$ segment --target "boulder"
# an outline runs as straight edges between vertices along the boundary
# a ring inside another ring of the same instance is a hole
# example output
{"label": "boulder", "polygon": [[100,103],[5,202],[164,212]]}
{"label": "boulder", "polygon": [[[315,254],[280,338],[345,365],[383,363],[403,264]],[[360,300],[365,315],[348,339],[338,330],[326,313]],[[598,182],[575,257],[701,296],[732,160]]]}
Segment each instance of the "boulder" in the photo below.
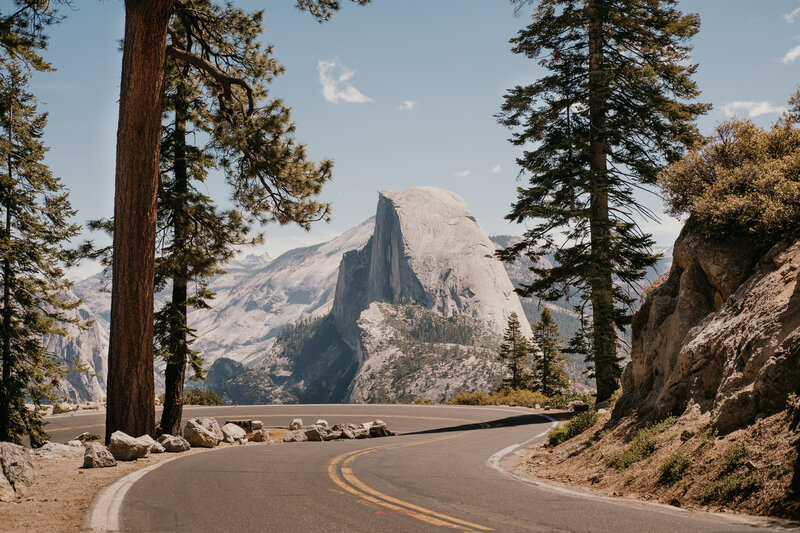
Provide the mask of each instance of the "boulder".
{"label": "boulder", "polygon": [[166,451],[164,447],[164,446],[157,442],[155,442],[150,448],[149,452],[154,454],[158,454],[163,453]]}
{"label": "boulder", "polygon": [[79,440],[71,440],[67,442],[67,446],[79,448],[82,448],[84,444]]}
{"label": "boulder", "polygon": [[116,460],[123,461],[131,461],[146,456],[149,450],[149,446],[130,436],[120,431],[116,431],[111,436],[108,449]]}
{"label": "boulder", "polygon": [[329,441],[339,439],[342,437],[343,432],[341,431],[326,431],[323,435],[323,441]]}
{"label": "boulder", "polygon": [[259,430],[263,428],[263,424],[262,421],[258,420],[253,420],[251,424],[251,429],[255,431],[255,430]]}
{"label": "boulder", "polygon": [[111,467],[116,466],[117,462],[111,452],[99,442],[90,442],[85,445],[83,468],[90,468]]}
{"label": "boulder", "polygon": [[385,422],[379,419],[377,419],[372,422],[372,426],[375,427],[381,427],[385,429],[387,428],[387,426]]}
{"label": "boulder", "polygon": [[183,429],[183,436],[189,443],[193,447],[202,447],[211,448],[215,447],[224,439],[224,435],[216,419],[209,417],[199,418],[189,419]]}
{"label": "boulder", "polygon": [[305,432],[301,430],[293,430],[295,431],[290,431],[283,435],[283,442],[300,442],[307,441],[308,439]]}
{"label": "boulder", "polygon": [[138,441],[142,444],[148,447],[148,451],[152,451],[153,444],[154,445],[158,443],[149,435],[143,435],[135,439]]}
{"label": "boulder", "polygon": [[268,442],[270,437],[269,432],[262,429],[258,429],[253,432],[250,438],[253,442]]}
{"label": "boulder", "polygon": [[340,430],[340,438],[343,439],[355,439],[356,435],[354,430],[347,427],[345,427]]}
{"label": "boulder", "polygon": [[370,436],[370,430],[369,428],[360,428],[353,430],[353,432],[356,439],[360,439],[369,438]]}
{"label": "boulder", "polygon": [[13,501],[14,498],[26,495],[27,489],[34,483],[34,470],[28,449],[22,446],[7,442],[0,442],[0,478],[0,501]]}
{"label": "boulder", "polygon": [[57,443],[47,442],[39,448],[34,449],[30,454],[36,457],[47,458],[57,458],[73,456],[82,453],[82,448]]}
{"label": "boulder", "polygon": [[100,435],[88,432],[85,432],[77,436],[76,436],[74,440],[78,440],[84,443],[90,441],[101,440],[102,438]]}
{"label": "boulder", "polygon": [[388,430],[381,426],[373,426],[369,428],[369,437],[374,438],[390,436],[392,434]]}
{"label": "boulder", "polygon": [[230,442],[240,441],[246,437],[246,431],[239,426],[233,423],[229,423],[224,425],[221,429],[225,439],[230,439]]}
{"label": "boulder", "polygon": [[182,437],[168,434],[163,434],[159,439],[158,443],[161,444],[166,452],[176,453],[186,451],[190,449],[190,443]]}
{"label": "boulder", "polygon": [[322,419],[318,419],[315,424],[316,425],[321,426],[325,428],[328,428],[328,423],[326,420]]}
{"label": "boulder", "polygon": [[307,440],[312,441],[323,441],[326,434],[327,433],[323,427],[315,425],[312,425],[304,430]]}
{"label": "boulder", "polygon": [[62,414],[71,412],[77,410],[77,407],[71,405],[66,403],[61,403],[53,405],[53,409],[52,414]]}
{"label": "boulder", "polygon": [[298,418],[296,418],[291,421],[289,428],[291,430],[298,430],[302,428],[303,427],[303,423],[302,419]]}

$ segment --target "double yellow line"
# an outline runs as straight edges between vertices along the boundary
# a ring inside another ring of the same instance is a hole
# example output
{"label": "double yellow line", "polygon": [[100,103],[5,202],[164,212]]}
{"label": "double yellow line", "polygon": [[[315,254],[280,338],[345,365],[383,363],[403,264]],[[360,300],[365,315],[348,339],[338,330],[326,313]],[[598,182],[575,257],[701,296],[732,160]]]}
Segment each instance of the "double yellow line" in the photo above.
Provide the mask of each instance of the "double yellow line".
{"label": "double yellow line", "polygon": [[458,437],[463,434],[457,434],[423,441],[387,446],[377,446],[345,453],[333,459],[329,465],[328,472],[329,476],[334,483],[345,491],[365,500],[389,509],[395,512],[404,514],[433,525],[466,531],[493,531],[493,529],[456,518],[448,515],[442,514],[390,496],[366,485],[357,478],[353,473],[351,465],[356,458],[366,455],[378,449],[387,450],[426,444]]}

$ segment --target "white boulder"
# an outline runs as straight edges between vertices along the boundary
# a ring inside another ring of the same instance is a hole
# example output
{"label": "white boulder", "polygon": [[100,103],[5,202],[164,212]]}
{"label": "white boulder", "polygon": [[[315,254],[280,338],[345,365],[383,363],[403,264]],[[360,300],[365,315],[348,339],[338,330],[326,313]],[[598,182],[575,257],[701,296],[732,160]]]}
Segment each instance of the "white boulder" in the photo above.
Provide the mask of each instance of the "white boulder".
{"label": "white boulder", "polygon": [[183,431],[183,436],[189,443],[193,447],[204,447],[211,448],[215,447],[224,439],[224,435],[216,419],[208,416],[203,418],[196,418],[188,420]]}
{"label": "white boulder", "polygon": [[298,430],[302,428],[303,426],[303,422],[301,418],[296,418],[291,421],[289,428],[291,430]]}
{"label": "white boulder", "polygon": [[149,450],[149,446],[141,442],[137,439],[126,434],[120,431],[116,431],[111,436],[108,449],[116,460],[123,461],[131,461],[146,456]]}
{"label": "white boulder", "polygon": [[85,445],[83,468],[88,468],[111,467],[116,466],[117,462],[109,450],[99,442],[90,442]]}

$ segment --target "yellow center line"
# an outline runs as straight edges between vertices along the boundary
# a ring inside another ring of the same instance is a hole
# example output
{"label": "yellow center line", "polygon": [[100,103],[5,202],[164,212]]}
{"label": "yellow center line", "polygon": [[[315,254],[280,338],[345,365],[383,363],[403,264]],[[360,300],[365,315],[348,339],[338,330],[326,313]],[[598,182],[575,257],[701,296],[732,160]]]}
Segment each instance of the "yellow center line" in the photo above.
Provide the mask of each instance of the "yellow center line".
{"label": "yellow center line", "polygon": [[457,434],[428,440],[385,446],[377,446],[346,453],[336,457],[329,463],[328,472],[330,478],[338,486],[346,491],[363,499],[387,508],[393,511],[404,514],[433,525],[468,531],[493,531],[493,529],[430,510],[402,500],[395,498],[366,485],[354,475],[351,466],[355,459],[379,449],[388,450],[419,445],[446,440],[462,436],[464,434]]}

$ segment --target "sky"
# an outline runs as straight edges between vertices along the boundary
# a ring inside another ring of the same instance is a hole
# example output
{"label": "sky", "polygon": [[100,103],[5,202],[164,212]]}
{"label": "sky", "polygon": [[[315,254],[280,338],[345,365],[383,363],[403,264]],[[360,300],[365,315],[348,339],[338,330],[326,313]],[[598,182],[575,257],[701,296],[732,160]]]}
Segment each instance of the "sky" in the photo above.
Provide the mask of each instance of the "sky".
{"label": "sky", "polygon": [[[270,94],[292,108],[299,141],[307,145],[310,158],[335,160],[334,176],[320,198],[333,204],[333,221],[316,224],[310,232],[291,226],[267,225],[265,244],[246,253],[268,253],[274,257],[292,248],[328,240],[374,215],[379,190],[398,190],[421,185],[435,186],[461,194],[488,235],[521,234],[525,227],[504,220],[520,184],[515,160],[520,150],[507,142],[511,132],[495,121],[505,92],[514,85],[531,83],[544,73],[536,62],[511,53],[508,40],[527,24],[529,12],[517,14],[508,0],[375,0],[364,8],[347,2],[331,21],[321,25],[296,8],[293,0],[234,0],[244,10],[265,10],[264,42],[274,45],[275,56],[287,71],[270,86]],[[61,8],[66,19],[50,30],[49,50],[44,54],[58,71],[36,74],[32,88],[50,117],[44,141],[50,148],[46,161],[71,191],[72,206],[80,210],[76,222],[113,215],[115,141],[124,15],[123,0],[74,0],[72,7]],[[695,79],[703,93],[699,100],[713,104],[713,110],[698,121],[702,133],[709,134],[718,122],[738,115],[766,127],[780,116],[786,101],[800,81],[800,0],[679,0],[680,9],[701,15],[701,32],[694,38],[693,60],[700,64]],[[659,222],[643,224],[661,246],[670,246],[680,230],[680,222],[664,214]],[[217,175],[209,179],[208,192],[224,206],[231,195]],[[661,199],[643,192],[640,200],[662,213]],[[70,274],[78,279],[99,269],[88,263]],[[104,236],[87,234],[83,237],[105,242]]]}

